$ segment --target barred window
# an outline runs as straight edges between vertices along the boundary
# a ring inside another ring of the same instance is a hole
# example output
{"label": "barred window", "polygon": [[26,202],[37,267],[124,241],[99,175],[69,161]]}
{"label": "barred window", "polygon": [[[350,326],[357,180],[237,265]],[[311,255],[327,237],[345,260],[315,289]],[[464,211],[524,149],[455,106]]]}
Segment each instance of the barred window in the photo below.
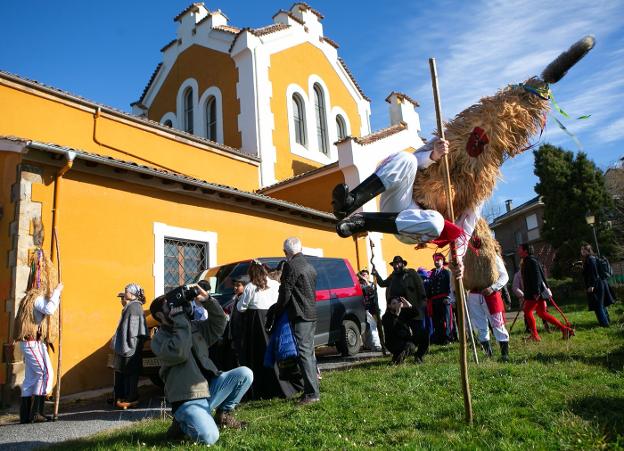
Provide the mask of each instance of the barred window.
{"label": "barred window", "polygon": [[178,286],[195,282],[203,270],[207,268],[208,264],[208,243],[180,239],[164,238],[164,294]]}

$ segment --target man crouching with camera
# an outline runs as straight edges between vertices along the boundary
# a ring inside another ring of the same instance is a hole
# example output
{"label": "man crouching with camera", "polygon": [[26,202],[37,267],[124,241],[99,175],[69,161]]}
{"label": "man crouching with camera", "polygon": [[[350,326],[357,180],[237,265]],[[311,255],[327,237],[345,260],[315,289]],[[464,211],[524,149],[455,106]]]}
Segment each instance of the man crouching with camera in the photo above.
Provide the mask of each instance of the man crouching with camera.
{"label": "man crouching with camera", "polygon": [[[177,288],[155,299],[150,306],[150,313],[161,324],[152,340],[151,347],[156,357],[161,361],[160,376],[165,384],[165,396],[171,404],[174,421],[168,433],[169,438],[180,438],[179,430],[193,440],[211,445],[217,442],[219,435],[219,427],[241,428],[243,424],[232,416],[232,412],[252,384],[253,374],[248,367],[240,367],[221,373],[209,357],[209,347],[215,343],[223,333],[226,326],[226,317],[218,302],[197,285],[186,285]],[[204,321],[191,321],[193,309],[191,303],[197,296],[203,301],[208,314],[208,319]],[[212,417],[212,410],[216,410],[215,418]]]}

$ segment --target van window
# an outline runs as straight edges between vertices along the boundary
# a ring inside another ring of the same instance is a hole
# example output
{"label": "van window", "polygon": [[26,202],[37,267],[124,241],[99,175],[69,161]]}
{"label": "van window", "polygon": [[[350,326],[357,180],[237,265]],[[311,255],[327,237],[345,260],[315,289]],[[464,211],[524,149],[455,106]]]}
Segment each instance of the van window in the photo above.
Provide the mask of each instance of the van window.
{"label": "van window", "polygon": [[314,267],[317,273],[316,288],[317,291],[324,290],[330,290],[330,285],[327,276],[326,272],[327,272],[326,266],[324,260],[319,259],[315,258],[306,257],[307,261]]}
{"label": "van window", "polygon": [[330,289],[353,287],[354,283],[350,273],[342,259],[329,259],[325,260],[321,260],[323,269],[327,276],[327,281]]}

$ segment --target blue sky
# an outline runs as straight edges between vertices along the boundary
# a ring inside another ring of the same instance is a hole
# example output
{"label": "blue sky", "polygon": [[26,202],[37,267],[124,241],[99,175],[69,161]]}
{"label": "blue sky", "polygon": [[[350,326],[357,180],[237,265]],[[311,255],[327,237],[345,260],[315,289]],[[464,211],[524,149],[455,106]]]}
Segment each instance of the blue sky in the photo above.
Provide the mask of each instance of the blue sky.
{"label": "blue sky", "polygon": [[[428,62],[433,55],[437,60],[444,117],[450,118],[479,99],[510,83],[516,83],[539,73],[548,62],[585,34],[595,34],[597,47],[560,82],[552,87],[558,103],[573,116],[591,114],[589,121],[561,120],[576,134],[589,156],[604,170],[624,154],[624,4],[621,0],[585,2],[575,0],[561,1],[398,1],[391,2],[316,0],[309,3],[324,14],[324,34],[340,44],[339,54],[344,58],[365,92],[372,100],[372,127],[379,130],[389,123],[385,97],[393,90],[405,92],[419,101],[423,136],[428,136],[435,127]],[[160,48],[175,36],[175,24],[171,19],[191,2],[176,0],[126,1],[29,1],[5,0],[0,3],[1,28],[0,68],[127,111],[131,102],[137,99],[155,66],[161,59]],[[491,200],[492,209],[501,208],[505,199],[512,199],[515,206],[534,196],[533,154],[528,152],[503,165],[503,176]],[[223,9],[232,25],[257,27],[269,24],[278,9],[291,7],[292,1],[217,0],[205,2],[208,9]],[[576,151],[576,145],[550,118],[542,140]]]}

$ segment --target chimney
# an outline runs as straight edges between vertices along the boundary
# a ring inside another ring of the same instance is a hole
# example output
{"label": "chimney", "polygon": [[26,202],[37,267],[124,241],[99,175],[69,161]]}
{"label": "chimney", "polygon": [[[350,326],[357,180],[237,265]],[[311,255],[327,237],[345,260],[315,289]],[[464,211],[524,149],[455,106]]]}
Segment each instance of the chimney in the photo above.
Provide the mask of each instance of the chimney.
{"label": "chimney", "polygon": [[319,37],[323,35],[323,26],[321,21],[324,17],[320,12],[312,8],[307,4],[302,2],[293,4],[290,10],[291,14],[304,24],[308,32]]}
{"label": "chimney", "polygon": [[507,212],[511,211],[513,207],[512,206],[512,199],[509,199],[505,201],[506,208],[506,212]]}
{"label": "chimney", "polygon": [[390,121],[391,125],[396,125],[402,122],[406,123],[408,125],[408,129],[417,135],[420,130],[420,123],[419,116],[415,109],[419,105],[417,101],[402,93],[393,91],[385,100],[389,103],[389,107]]}

